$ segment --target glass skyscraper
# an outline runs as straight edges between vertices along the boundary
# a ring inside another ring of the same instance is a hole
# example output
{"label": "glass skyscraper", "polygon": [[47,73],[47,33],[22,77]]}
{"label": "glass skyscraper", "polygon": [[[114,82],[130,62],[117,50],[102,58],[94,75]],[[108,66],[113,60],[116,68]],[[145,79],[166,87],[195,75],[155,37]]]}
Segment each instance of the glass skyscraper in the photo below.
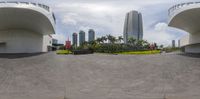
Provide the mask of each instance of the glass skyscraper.
{"label": "glass skyscraper", "polygon": [[124,43],[127,43],[129,38],[131,38],[131,37],[137,40],[142,40],[143,38],[143,25],[142,18],[142,14],[136,11],[132,11],[128,13],[127,13],[125,18],[124,31]]}
{"label": "glass skyscraper", "polygon": [[88,32],[88,42],[96,40],[95,39],[95,31],[92,29],[91,28]]}
{"label": "glass skyscraper", "polygon": [[73,44],[76,48],[77,46],[77,39],[78,41],[77,36],[78,36],[77,33],[73,33],[72,37],[73,39],[72,38]]}
{"label": "glass skyscraper", "polygon": [[82,45],[85,41],[85,32],[81,30],[79,33],[79,45]]}

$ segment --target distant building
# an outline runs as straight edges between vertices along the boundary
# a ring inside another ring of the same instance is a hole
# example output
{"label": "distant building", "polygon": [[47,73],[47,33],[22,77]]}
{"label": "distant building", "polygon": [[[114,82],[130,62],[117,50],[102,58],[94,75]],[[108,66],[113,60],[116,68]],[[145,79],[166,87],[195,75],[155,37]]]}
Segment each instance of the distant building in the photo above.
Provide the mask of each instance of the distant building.
{"label": "distant building", "polygon": [[82,45],[85,41],[85,32],[81,30],[79,33],[79,45]]}
{"label": "distant building", "polygon": [[58,50],[65,45],[63,44],[59,44],[57,39],[53,38],[52,41],[52,50],[54,51]]}
{"label": "distant building", "polygon": [[181,47],[180,42],[180,40],[178,40],[178,47],[180,48]]}
{"label": "distant building", "polygon": [[175,40],[172,40],[172,48],[173,48],[177,47],[175,45]]}
{"label": "distant building", "polygon": [[128,13],[127,13],[125,18],[124,29],[124,43],[127,43],[129,38],[133,37],[134,38],[137,40],[142,40],[143,38],[143,25],[142,18],[142,14],[137,11],[132,11]]}
{"label": "distant building", "polygon": [[88,42],[96,40],[95,39],[95,31],[92,29],[91,28],[88,32]]}
{"label": "distant building", "polygon": [[78,37],[77,33],[73,33],[72,38],[73,44],[76,48],[77,47]]}
{"label": "distant building", "polygon": [[58,44],[58,40],[53,38],[52,41],[52,45],[57,44]]}

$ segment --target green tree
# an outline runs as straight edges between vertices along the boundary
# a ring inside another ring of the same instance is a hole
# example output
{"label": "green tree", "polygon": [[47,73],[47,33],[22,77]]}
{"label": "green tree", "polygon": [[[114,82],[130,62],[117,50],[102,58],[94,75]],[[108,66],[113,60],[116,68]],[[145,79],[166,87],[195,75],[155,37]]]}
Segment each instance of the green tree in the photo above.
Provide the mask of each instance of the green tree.
{"label": "green tree", "polygon": [[84,41],[81,46],[81,48],[86,49],[88,49],[88,42],[86,41]]}
{"label": "green tree", "polygon": [[103,39],[101,38],[97,38],[96,40],[99,45],[101,42],[103,42]]}
{"label": "green tree", "polygon": [[114,44],[117,40],[115,39],[117,38],[111,35],[107,35],[107,39],[108,39],[110,43]]}
{"label": "green tree", "polygon": [[130,37],[129,39],[128,37],[128,43],[134,46],[135,46],[136,42],[136,39],[134,37]]}
{"label": "green tree", "polygon": [[92,41],[88,42],[88,46],[89,50],[94,51],[96,50],[97,46],[97,41],[93,40],[95,41]]}
{"label": "green tree", "polygon": [[106,42],[108,38],[106,36],[102,36],[101,39],[102,39],[102,43],[105,43]]}
{"label": "green tree", "polygon": [[118,40],[121,44],[121,41],[123,41],[123,37],[122,36],[118,36]]}

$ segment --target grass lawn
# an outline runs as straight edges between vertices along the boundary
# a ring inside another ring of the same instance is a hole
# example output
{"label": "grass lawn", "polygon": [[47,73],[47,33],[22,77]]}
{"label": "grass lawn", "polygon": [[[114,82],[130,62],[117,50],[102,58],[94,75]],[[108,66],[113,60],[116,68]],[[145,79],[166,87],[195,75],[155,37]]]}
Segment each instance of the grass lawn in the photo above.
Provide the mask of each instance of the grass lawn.
{"label": "grass lawn", "polygon": [[156,54],[160,53],[160,50],[154,50],[150,51],[137,51],[123,52],[116,53],[114,54],[118,54],[131,55],[145,55],[152,54]]}
{"label": "grass lawn", "polygon": [[56,53],[59,54],[72,54],[72,52],[68,50],[57,50]]}

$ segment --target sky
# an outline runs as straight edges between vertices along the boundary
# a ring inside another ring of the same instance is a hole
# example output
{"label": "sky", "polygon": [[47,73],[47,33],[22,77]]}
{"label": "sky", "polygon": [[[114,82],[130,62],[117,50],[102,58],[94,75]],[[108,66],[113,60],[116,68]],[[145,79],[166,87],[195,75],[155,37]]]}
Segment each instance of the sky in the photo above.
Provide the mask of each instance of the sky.
{"label": "sky", "polygon": [[[114,36],[123,36],[123,31],[125,16],[126,13],[132,10],[136,10],[142,13],[143,19],[144,36],[143,38],[148,41],[153,43],[154,42],[165,45],[166,46],[171,45],[171,40],[177,40],[188,34],[181,30],[170,27],[168,27],[168,9],[174,5],[180,3],[190,2],[199,0],[14,0],[17,1],[26,1],[42,3],[50,6],[52,10],[55,14],[57,20],[56,27],[56,34],[52,36],[60,41],[58,42],[63,44],[67,39],[72,37],[72,33],[76,32],[77,34],[80,30],[84,30],[86,33],[86,41],[88,35],[87,33],[89,29],[94,29],[96,33],[96,37],[104,36],[110,34]],[[14,1],[12,0],[5,0],[8,1]]]}

